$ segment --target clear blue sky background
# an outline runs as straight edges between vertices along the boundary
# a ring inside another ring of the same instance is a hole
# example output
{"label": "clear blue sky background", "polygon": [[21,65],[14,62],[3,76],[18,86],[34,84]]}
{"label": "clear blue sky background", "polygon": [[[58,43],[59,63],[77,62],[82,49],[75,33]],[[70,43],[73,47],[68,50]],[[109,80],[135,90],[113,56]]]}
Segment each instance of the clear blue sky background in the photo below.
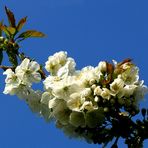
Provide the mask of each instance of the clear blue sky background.
{"label": "clear blue sky background", "polygon": [[[132,58],[136,64],[140,67],[140,77],[145,80],[145,82],[148,86],[148,81],[147,77],[148,69],[147,63],[148,63],[148,0],[0,0],[0,19],[4,18],[6,20],[4,13],[4,6],[6,5],[13,10],[17,17],[20,18],[27,15],[28,17],[28,22],[25,29],[36,29],[42,31],[47,34],[47,37],[43,39],[32,39],[25,41],[22,45],[22,50],[30,56],[35,58],[40,63],[44,64],[48,57],[50,55],[57,51],[66,50],[76,61],[79,69],[87,65],[97,65],[98,61],[103,60],[111,61],[113,59],[120,61],[128,57]],[[2,75],[2,71],[0,70],[1,75],[0,78],[0,148],[50,148],[52,147],[56,148],[60,147],[65,148],[81,147],[90,148],[98,148],[98,145],[90,145],[83,141],[69,140],[61,131],[56,129],[53,124],[48,124],[42,119],[33,114],[25,103],[26,102],[20,101],[15,95],[14,97],[3,95],[2,92],[4,88],[4,78]],[[119,147],[124,148],[123,144],[120,140]],[[144,146],[148,148],[148,141],[146,141]],[[143,105],[147,106],[148,101],[144,101]]]}

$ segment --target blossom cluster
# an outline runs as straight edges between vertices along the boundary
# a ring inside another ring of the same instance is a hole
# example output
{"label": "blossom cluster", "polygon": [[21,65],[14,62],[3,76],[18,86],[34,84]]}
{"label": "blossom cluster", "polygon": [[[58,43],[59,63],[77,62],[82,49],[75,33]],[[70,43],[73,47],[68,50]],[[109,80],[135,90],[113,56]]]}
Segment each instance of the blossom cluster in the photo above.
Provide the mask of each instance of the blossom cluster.
{"label": "blossom cluster", "polygon": [[45,118],[47,121],[49,117],[49,113],[50,113],[46,106],[40,103],[41,98],[42,96],[42,92],[38,90],[36,91],[35,92],[32,88],[32,84],[35,83],[39,83],[41,80],[41,76],[39,72],[40,68],[40,66],[38,63],[27,58],[25,58],[19,66],[18,65],[14,71],[12,69],[8,69],[2,74],[6,75],[5,84],[6,82],[5,88],[3,92],[4,94],[17,95],[20,99],[24,99],[28,104],[31,108],[33,112],[37,112],[45,117]]}
{"label": "blossom cluster", "polygon": [[[19,96],[20,98],[24,98],[23,93],[21,92],[27,91],[27,87],[30,88],[31,88],[32,83],[34,82],[36,83],[41,81],[41,76],[39,72],[37,71],[40,69],[40,65],[37,62],[33,61],[28,60],[30,59],[25,58],[22,63],[18,66],[16,67],[15,72],[10,69],[8,69],[2,74],[7,75],[7,76],[5,80],[6,85],[5,87],[4,94],[8,94],[12,95],[15,94]],[[24,94],[26,94],[25,92]]]}
{"label": "blossom cluster", "polygon": [[[35,61],[31,61],[26,58],[20,65],[16,67],[15,71],[8,69],[3,73],[8,76],[5,80],[6,84],[4,92],[6,94],[14,95],[15,94],[27,101],[31,108],[42,115],[47,119],[51,118],[55,120],[57,127],[63,130],[67,134],[72,137],[74,136],[79,137],[80,135],[75,131],[79,128],[95,128],[101,126],[107,119],[107,115],[112,116],[111,114],[118,110],[119,116],[128,116],[132,113],[134,116],[136,114],[137,108],[140,100],[144,98],[144,96],[147,91],[147,86],[144,85],[144,81],[139,80],[139,71],[138,67],[133,64],[130,59],[127,59],[122,62],[118,63],[113,60],[113,64],[106,61],[100,61],[96,67],[90,66],[85,67],[80,70],[76,70],[76,64],[73,58],[67,56],[67,52],[61,51],[49,56],[48,60],[45,64],[45,68],[49,74],[43,82],[44,86],[44,91],[34,91],[31,87],[33,82],[40,82],[41,76],[39,72],[40,66]],[[84,137],[87,135],[83,135]]]}

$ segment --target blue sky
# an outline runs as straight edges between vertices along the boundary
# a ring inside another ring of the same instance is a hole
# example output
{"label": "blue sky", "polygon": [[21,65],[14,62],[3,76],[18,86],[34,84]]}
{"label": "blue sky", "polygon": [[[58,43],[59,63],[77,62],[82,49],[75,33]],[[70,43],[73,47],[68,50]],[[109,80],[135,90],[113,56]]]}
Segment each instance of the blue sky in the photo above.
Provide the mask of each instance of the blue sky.
{"label": "blue sky", "polygon": [[[76,61],[79,69],[87,65],[96,65],[101,60],[111,61],[113,59],[120,61],[129,57],[133,59],[136,64],[140,67],[140,77],[145,80],[145,84],[148,84],[147,74],[148,70],[147,66],[148,56],[148,1],[146,0],[138,1],[140,0],[71,0],[15,0],[1,0],[0,7],[0,19],[4,18],[6,20],[4,13],[4,6],[7,5],[16,15],[18,19],[24,16],[28,16],[28,22],[25,29],[36,29],[45,33],[48,37],[41,39],[33,39],[27,40],[22,44],[22,48],[25,53],[34,58],[40,63],[44,64],[48,57],[50,55],[57,51],[66,50],[70,56],[72,56]],[[98,145],[90,145],[83,141],[79,141],[65,137],[63,133],[55,128],[53,124],[49,124],[31,112],[25,102],[21,101],[15,96],[3,95],[2,92],[4,88],[4,77],[0,76],[0,83],[1,84],[0,91],[0,148],[48,148],[52,147],[56,148],[60,146],[64,148],[82,147],[89,148],[98,148]],[[148,101],[145,101],[141,106],[147,106]],[[119,147],[125,147],[120,140]],[[144,147],[148,147],[148,141],[145,141]],[[3,72],[0,70],[1,76]]]}

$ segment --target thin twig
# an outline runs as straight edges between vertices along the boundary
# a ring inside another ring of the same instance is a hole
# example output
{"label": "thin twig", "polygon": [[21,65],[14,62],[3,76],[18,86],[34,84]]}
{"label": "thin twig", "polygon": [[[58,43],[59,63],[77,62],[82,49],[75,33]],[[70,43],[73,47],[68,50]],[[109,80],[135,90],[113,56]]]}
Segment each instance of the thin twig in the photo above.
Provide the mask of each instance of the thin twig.
{"label": "thin twig", "polygon": [[15,70],[15,67],[10,66],[6,66],[0,65],[0,68],[4,70],[5,72],[8,68],[9,69]]}

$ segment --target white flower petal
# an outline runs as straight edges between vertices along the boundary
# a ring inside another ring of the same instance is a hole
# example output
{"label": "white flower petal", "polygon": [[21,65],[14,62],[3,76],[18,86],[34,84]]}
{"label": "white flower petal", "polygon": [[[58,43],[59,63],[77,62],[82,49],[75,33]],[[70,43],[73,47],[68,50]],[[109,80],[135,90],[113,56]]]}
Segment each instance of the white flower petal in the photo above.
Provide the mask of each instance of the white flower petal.
{"label": "white flower petal", "polygon": [[103,91],[101,93],[101,97],[105,99],[109,100],[111,96],[111,94],[110,90],[106,89],[108,88],[103,88]]}
{"label": "white flower petal", "polygon": [[22,62],[20,66],[21,69],[26,70],[27,70],[30,62],[31,61],[27,58],[25,58]]}
{"label": "white flower petal", "polygon": [[98,67],[101,72],[106,72],[107,68],[107,63],[105,61],[101,61],[100,63],[99,61]]}
{"label": "white flower petal", "polygon": [[54,98],[53,97],[51,93],[49,92],[45,92],[42,94],[41,101],[42,103],[46,105],[48,105],[50,100]]}
{"label": "white flower petal", "polygon": [[11,70],[13,69],[7,69],[7,70],[3,72],[3,76],[4,75],[10,76],[14,74],[15,73]]}
{"label": "white flower petal", "polygon": [[40,71],[40,66],[37,62],[33,61],[31,61],[29,65],[29,69],[32,71],[37,72],[39,69]]}

